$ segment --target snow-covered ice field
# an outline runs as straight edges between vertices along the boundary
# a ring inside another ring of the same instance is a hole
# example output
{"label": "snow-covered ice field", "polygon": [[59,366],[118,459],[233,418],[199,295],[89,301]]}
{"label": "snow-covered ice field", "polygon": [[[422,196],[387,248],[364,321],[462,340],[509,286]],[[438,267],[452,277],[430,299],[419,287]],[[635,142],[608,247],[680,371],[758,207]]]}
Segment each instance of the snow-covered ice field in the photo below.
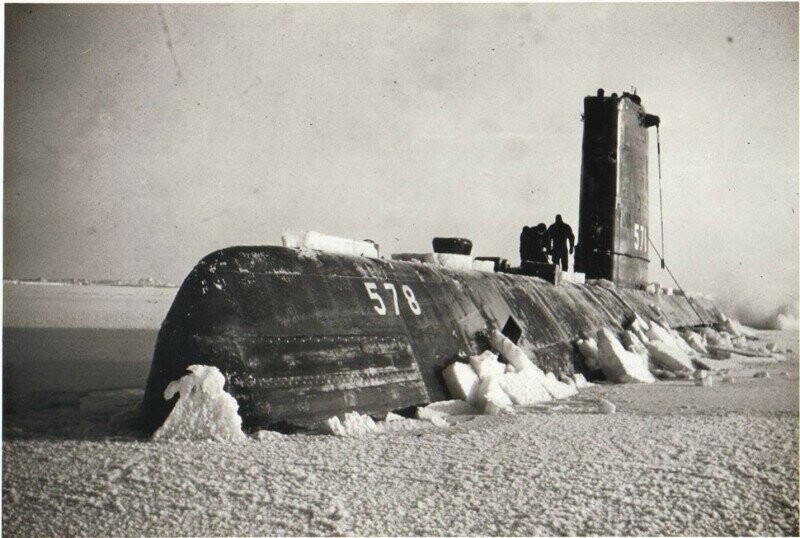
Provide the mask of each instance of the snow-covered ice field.
{"label": "snow-covered ice field", "polygon": [[90,390],[143,387],[147,377],[158,330],[177,292],[177,288],[42,284],[3,282],[3,393],[5,407],[42,407],[69,400],[75,401],[80,394]]}
{"label": "snow-covered ice field", "polygon": [[[682,379],[648,385],[602,385],[581,390],[578,396],[519,410],[516,415],[462,417],[448,427],[347,438],[325,435],[268,435],[235,443],[207,442],[157,442],[136,438],[121,419],[141,399],[143,384],[104,390],[91,379],[72,397],[44,408],[20,407],[4,415],[2,527],[7,536],[340,535],[698,535],[798,535],[798,331],[763,331],[758,335],[792,350],[789,361],[764,363],[748,358],[732,371],[735,383],[700,387]],[[616,414],[598,414],[595,399],[605,397],[617,406]],[[63,356],[64,375],[70,376],[70,355]],[[107,372],[119,366],[112,360],[105,360]],[[753,378],[754,372],[768,371],[769,378]],[[4,347],[4,363],[13,359]]]}

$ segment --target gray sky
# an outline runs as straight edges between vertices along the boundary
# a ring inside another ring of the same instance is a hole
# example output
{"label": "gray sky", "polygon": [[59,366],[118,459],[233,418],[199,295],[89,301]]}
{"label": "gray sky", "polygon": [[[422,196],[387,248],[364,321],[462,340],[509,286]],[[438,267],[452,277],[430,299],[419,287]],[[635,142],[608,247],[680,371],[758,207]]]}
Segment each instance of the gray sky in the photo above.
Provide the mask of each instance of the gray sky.
{"label": "gray sky", "polygon": [[[667,261],[686,288],[774,306],[797,297],[798,281],[798,4],[310,5],[6,5],[4,215],[4,277],[136,278],[147,275],[179,282],[202,256],[216,249],[239,244],[279,244],[281,228],[309,229],[378,241],[385,252],[429,251],[433,235],[471,237],[476,255],[501,255],[518,262],[518,238],[521,225],[550,222],[558,212],[577,230],[583,97],[602,86],[609,93],[636,86],[647,111],[661,116]],[[659,243],[654,135],[651,139],[651,230]],[[650,270],[652,280],[669,281],[655,261]]]}

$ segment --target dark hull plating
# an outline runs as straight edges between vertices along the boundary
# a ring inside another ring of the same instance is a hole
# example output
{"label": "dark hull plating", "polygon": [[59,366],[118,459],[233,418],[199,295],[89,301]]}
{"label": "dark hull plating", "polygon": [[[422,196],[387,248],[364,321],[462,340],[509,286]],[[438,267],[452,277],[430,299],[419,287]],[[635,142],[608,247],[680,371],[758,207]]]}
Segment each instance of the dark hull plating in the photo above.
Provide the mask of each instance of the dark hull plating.
{"label": "dark hull plating", "polygon": [[157,342],[143,404],[143,427],[150,432],[159,426],[173,405],[162,398],[167,384],[183,375],[190,364],[216,365],[226,375],[226,389],[238,399],[245,429],[255,429],[283,423],[306,425],[352,410],[380,414],[392,410],[449,398],[440,372],[455,360],[482,351],[475,333],[490,328],[502,328],[510,316],[524,329],[519,343],[545,371],[568,374],[584,366],[573,345],[574,339],[605,326],[620,332],[633,312],[652,320],[660,314],[673,327],[715,323],[718,313],[711,301],[692,299],[697,315],[683,296],[650,295],[643,292],[598,285],[551,284],[536,278],[509,274],[449,270],[431,265],[357,257],[276,247],[234,247],[215,252],[200,262],[185,280],[161,328]]}

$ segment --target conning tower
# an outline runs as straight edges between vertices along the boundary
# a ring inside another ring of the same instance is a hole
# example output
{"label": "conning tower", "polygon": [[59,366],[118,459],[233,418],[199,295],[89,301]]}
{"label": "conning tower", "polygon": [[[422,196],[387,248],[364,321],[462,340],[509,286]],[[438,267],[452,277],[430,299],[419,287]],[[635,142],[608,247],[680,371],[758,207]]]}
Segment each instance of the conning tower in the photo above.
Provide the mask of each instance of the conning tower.
{"label": "conning tower", "polygon": [[659,117],[645,113],[639,96],[625,92],[620,97],[615,93],[607,97],[601,88],[595,96],[588,96],[584,99],[582,161],[578,240],[575,259],[576,270],[585,273],[588,279],[609,279],[621,287],[638,288],[647,285],[649,260],[648,161],[648,127],[659,125]]}

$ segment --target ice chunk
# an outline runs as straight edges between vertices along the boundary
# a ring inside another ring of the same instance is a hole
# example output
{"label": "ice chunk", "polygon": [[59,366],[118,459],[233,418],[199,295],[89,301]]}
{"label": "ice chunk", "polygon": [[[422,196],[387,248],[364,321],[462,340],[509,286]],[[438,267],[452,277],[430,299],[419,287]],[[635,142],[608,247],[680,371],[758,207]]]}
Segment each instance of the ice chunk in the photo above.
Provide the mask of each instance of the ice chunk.
{"label": "ice chunk", "polygon": [[586,365],[588,369],[593,370],[599,368],[598,354],[599,354],[597,343],[594,338],[588,338],[586,339],[578,339],[577,344],[578,348],[585,360]]}
{"label": "ice chunk", "polygon": [[668,370],[677,372],[684,371],[693,372],[694,370],[690,357],[678,348],[663,341],[651,341],[647,346],[653,361]]}
{"label": "ice chunk", "polygon": [[637,314],[635,314],[633,319],[629,325],[629,329],[635,332],[644,332],[649,331],[650,325],[647,321]]}
{"label": "ice chunk", "polygon": [[602,414],[614,414],[616,411],[616,405],[604,398],[599,398],[597,401],[598,412]]}
{"label": "ice chunk", "polygon": [[405,420],[405,418],[397,414],[390,412],[388,412],[385,418],[385,422],[392,422],[401,421]]}
{"label": "ice chunk", "polygon": [[359,437],[374,433],[378,433],[380,429],[373,419],[367,415],[362,415],[357,412],[345,413],[344,421],[340,421],[338,417],[334,416],[326,421],[326,425],[330,433],[337,436],[352,437]]}
{"label": "ice chunk", "polygon": [[179,393],[177,402],[162,426],[153,435],[153,439],[178,440],[241,440],[247,438],[241,429],[241,419],[238,414],[238,404],[234,398],[223,390],[225,378],[215,366],[192,365],[188,367],[190,373],[169,384],[164,393],[165,400],[169,400]]}
{"label": "ice chunk", "polygon": [[585,387],[594,386],[595,384],[587,381],[583,374],[577,373],[573,375],[574,377],[575,386],[579,389]]}
{"label": "ice chunk", "polygon": [[713,386],[713,377],[709,375],[707,375],[700,378],[695,378],[695,385],[698,386]]}
{"label": "ice chunk", "polygon": [[259,430],[251,436],[260,441],[279,440],[285,438],[285,436],[279,432],[275,431],[267,430]]}
{"label": "ice chunk", "polygon": [[506,374],[498,378],[499,385],[510,398],[514,404],[521,405],[532,405],[552,400],[552,397],[541,381],[542,376],[537,375],[535,371],[529,370]]}
{"label": "ice chunk", "polygon": [[722,324],[725,331],[733,335],[738,337],[743,335],[742,328],[738,321],[725,317],[723,313],[724,320]]}
{"label": "ice chunk", "polygon": [[710,328],[705,328],[704,333],[707,339],[707,345],[719,347],[729,348],[733,347],[733,345],[730,334],[726,332],[718,332]]}
{"label": "ice chunk", "polygon": [[585,273],[577,272],[560,272],[560,282],[570,282],[574,284],[582,285],[585,284]]}
{"label": "ice chunk", "polygon": [[671,329],[670,332],[672,335],[675,343],[678,348],[679,349],[691,357],[697,353],[695,351],[688,343],[679,332]]}
{"label": "ice chunk", "polygon": [[[507,406],[511,406],[513,402],[506,393],[499,382],[500,377],[492,377],[480,382],[477,392],[477,407],[485,411],[487,404],[491,401],[496,405],[502,407]],[[513,375],[511,374],[503,374],[506,375]]]}
{"label": "ice chunk", "polygon": [[708,350],[704,341],[703,337],[699,334],[690,330],[684,331],[684,338],[690,347],[695,351],[704,354],[708,354]]}
{"label": "ice chunk", "polygon": [[493,273],[495,272],[495,262],[491,260],[473,260],[472,264],[472,268],[475,270]]}
{"label": "ice chunk", "polygon": [[647,335],[651,342],[656,341],[660,341],[677,348],[678,346],[672,333],[667,329],[655,322],[652,322],[649,329],[644,332]]}
{"label": "ice chunk", "polygon": [[330,252],[354,256],[365,256],[375,258],[379,258],[379,247],[374,242],[327,235],[314,231],[305,232],[307,233],[284,230],[282,236],[283,245],[290,248],[303,248]]}
{"label": "ice chunk", "polygon": [[463,270],[473,270],[473,257],[468,255],[443,253],[434,253],[433,258],[435,263],[440,266],[448,269]]}
{"label": "ice chunk", "polygon": [[646,358],[626,350],[609,329],[603,328],[598,331],[599,364],[608,380],[621,383],[654,383],[655,379],[649,370]]}
{"label": "ice chunk", "polygon": [[532,368],[540,371],[538,367],[534,365],[525,352],[499,331],[495,329],[490,336],[490,341],[493,348],[500,353],[509,364],[513,365],[515,369],[519,372],[528,368]]}
{"label": "ice chunk", "polygon": [[[548,372],[541,381],[546,390],[556,399],[563,399],[577,394],[577,388],[573,385],[561,382],[556,377],[552,372]],[[537,375],[537,372],[531,372],[531,375]]]}
{"label": "ice chunk", "polygon": [[469,365],[459,362],[455,362],[443,371],[443,376],[448,390],[453,397],[463,400],[472,405],[477,404],[477,392],[479,381],[478,375],[474,371]]}
{"label": "ice chunk", "polygon": [[628,330],[623,333],[623,343],[626,349],[642,358],[646,361],[648,361],[649,357],[646,347],[633,330]]}
{"label": "ice chunk", "polygon": [[417,418],[428,420],[435,415],[441,417],[447,416],[474,415],[478,413],[474,407],[462,400],[449,400],[445,401],[435,402],[423,407],[418,407],[416,412]]}
{"label": "ice chunk", "polygon": [[512,414],[516,413],[511,405],[505,405],[501,400],[492,399],[488,400],[484,409],[484,414],[489,415]]}
{"label": "ice chunk", "polygon": [[497,354],[487,350],[481,354],[470,358],[470,364],[473,369],[481,380],[485,379],[494,375],[502,375],[505,371],[505,364],[499,362]]}

